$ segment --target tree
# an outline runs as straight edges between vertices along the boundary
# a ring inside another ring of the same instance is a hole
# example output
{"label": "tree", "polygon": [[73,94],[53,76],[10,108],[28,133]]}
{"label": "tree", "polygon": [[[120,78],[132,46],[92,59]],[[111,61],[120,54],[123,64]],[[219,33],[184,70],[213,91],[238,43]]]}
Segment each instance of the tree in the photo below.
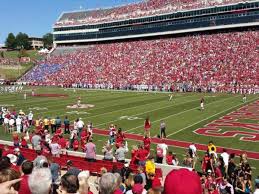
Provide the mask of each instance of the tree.
{"label": "tree", "polygon": [[1,51],[0,54],[0,58],[4,58],[4,51]]}
{"label": "tree", "polygon": [[13,33],[9,33],[7,38],[5,42],[6,47],[9,49],[15,49],[16,47],[16,39]]}
{"label": "tree", "polygon": [[17,48],[20,49],[26,49],[26,50],[30,49],[31,45],[30,41],[29,40],[29,36],[25,33],[21,33],[21,32],[17,34],[16,39]]}
{"label": "tree", "polygon": [[53,43],[53,35],[50,33],[48,33],[44,35],[43,38],[44,47],[47,48],[52,47]]}

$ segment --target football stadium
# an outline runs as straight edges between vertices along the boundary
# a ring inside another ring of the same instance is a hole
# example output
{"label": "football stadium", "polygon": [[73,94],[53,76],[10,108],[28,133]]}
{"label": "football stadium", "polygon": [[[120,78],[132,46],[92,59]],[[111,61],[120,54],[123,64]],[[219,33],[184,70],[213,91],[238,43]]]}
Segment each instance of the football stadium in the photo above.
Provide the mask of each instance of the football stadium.
{"label": "football stadium", "polygon": [[[0,188],[3,194],[56,194],[65,193],[90,194],[94,193],[109,194],[259,194],[259,26],[259,1],[227,0],[204,1],[198,0],[147,0],[115,7],[86,10],[70,11],[64,10],[52,24],[52,32],[53,44],[45,50],[38,51],[34,46],[26,51],[22,45],[20,51],[0,50],[0,99]],[[32,44],[40,43],[41,39],[30,38]],[[25,61],[25,65],[20,62]]]}

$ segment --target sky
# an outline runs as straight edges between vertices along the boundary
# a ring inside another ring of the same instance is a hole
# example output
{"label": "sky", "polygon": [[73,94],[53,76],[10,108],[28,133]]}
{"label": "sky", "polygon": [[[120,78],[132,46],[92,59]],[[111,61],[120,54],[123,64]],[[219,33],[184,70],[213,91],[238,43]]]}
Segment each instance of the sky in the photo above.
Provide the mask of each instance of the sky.
{"label": "sky", "polygon": [[14,33],[15,35],[20,32],[26,33],[30,36],[42,37],[45,34],[52,31],[52,26],[63,11],[67,11],[80,10],[80,6],[83,9],[89,9],[111,7],[141,1],[139,0],[1,0],[0,7],[0,44],[4,44],[7,36],[10,32]]}

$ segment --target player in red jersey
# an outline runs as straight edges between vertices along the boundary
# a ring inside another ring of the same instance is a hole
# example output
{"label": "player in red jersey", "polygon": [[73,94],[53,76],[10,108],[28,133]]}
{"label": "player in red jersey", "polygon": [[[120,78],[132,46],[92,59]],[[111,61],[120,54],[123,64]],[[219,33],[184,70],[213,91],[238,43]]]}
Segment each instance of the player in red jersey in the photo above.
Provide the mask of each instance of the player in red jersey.
{"label": "player in red jersey", "polygon": [[150,135],[151,123],[148,116],[145,120],[144,125],[144,130],[146,131],[143,133],[149,137],[150,137]]}

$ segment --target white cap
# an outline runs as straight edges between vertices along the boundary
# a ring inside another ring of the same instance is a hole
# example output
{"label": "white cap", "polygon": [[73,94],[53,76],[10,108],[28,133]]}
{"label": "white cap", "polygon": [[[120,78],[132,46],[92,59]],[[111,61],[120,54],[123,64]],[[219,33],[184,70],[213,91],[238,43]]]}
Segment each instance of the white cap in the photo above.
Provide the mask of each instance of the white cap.
{"label": "white cap", "polygon": [[9,161],[13,164],[17,162],[17,156],[16,156],[13,154],[8,154],[7,157],[11,160]]}

